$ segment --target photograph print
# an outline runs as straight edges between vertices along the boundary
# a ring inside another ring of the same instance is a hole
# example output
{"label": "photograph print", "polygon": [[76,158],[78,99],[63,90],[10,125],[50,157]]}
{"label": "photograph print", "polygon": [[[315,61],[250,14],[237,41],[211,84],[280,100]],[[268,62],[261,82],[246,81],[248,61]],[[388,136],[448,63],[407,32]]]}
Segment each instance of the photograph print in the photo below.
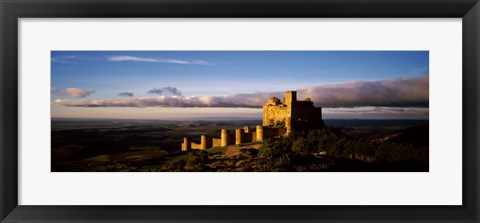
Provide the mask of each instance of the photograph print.
{"label": "photograph print", "polygon": [[51,51],[51,172],[429,172],[429,51]]}

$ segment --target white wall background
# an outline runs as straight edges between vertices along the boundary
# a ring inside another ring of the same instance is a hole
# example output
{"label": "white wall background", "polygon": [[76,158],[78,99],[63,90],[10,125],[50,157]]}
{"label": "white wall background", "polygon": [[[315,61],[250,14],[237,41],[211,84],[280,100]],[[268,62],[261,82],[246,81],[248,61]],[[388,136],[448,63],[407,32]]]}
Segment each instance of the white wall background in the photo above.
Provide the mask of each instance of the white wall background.
{"label": "white wall background", "polygon": [[[462,122],[462,82],[461,19],[20,19],[19,24],[19,96],[19,205],[108,205],[215,204],[278,204],[357,205],[462,205]],[[430,50],[430,172],[426,173],[100,173],[50,173],[50,54],[50,50]]]}

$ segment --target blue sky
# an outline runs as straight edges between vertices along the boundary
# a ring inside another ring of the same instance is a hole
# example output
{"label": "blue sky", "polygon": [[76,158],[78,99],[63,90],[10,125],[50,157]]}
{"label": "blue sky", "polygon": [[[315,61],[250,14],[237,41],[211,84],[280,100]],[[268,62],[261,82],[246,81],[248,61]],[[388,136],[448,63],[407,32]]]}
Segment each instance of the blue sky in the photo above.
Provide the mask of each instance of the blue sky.
{"label": "blue sky", "polygon": [[[371,103],[364,99],[351,102],[350,97],[357,97],[353,92],[363,89],[368,89],[371,84],[379,89],[395,90],[401,96],[412,79],[416,86],[419,78],[427,78],[427,92],[428,92],[429,58],[429,51],[51,51],[52,117],[93,117],[97,114],[120,113],[116,118],[123,118],[122,110],[135,110],[135,115],[146,118],[176,118],[175,114],[193,110],[184,117],[200,114],[216,116],[219,111],[208,112],[208,108],[222,108],[221,112],[237,116],[254,117],[258,116],[258,102],[238,103],[238,106],[226,106],[221,103],[212,104],[210,100],[223,100],[222,97],[248,94],[242,98],[257,98],[259,92],[264,96],[276,95],[287,90],[300,90],[300,95],[311,96],[322,101],[314,101],[317,106],[330,107],[338,111],[340,107],[353,110],[349,115],[353,118],[373,118],[363,113],[355,113],[354,109],[377,108],[418,108],[424,111],[418,118],[428,118],[428,93],[426,104],[424,90],[418,89],[420,95],[414,95],[395,101],[387,101],[388,96],[374,99]],[[149,98],[162,97],[162,100],[183,100],[179,103],[152,103]],[[337,101],[332,100],[344,88],[351,88],[351,96],[345,95],[344,91]],[[397,89],[387,80],[398,81],[406,86]],[[189,97],[197,97],[198,103],[190,105],[185,101],[191,101]],[[404,116],[396,114],[391,118],[409,118],[411,114]],[[361,92],[357,95],[375,95],[375,92]],[[152,110],[161,113],[156,116],[151,116]],[[162,111],[170,111],[169,115],[161,116]],[[317,94],[333,96],[326,99]],[[389,118],[387,113],[376,116]],[[418,88],[425,88],[425,85],[418,84]],[[246,109],[252,112],[241,112]],[[79,115],[78,110],[84,113]],[[176,108],[180,104],[182,108]],[[185,116],[176,115],[180,118]]]}

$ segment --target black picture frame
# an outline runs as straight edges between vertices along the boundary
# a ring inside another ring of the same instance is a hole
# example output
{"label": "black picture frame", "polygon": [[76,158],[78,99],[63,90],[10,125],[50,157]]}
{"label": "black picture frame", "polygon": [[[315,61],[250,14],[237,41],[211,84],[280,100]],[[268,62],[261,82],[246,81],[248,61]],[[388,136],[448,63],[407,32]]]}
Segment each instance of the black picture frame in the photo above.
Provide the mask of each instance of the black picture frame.
{"label": "black picture frame", "polygon": [[[480,6],[477,0],[282,0],[145,0],[141,1],[129,0],[108,1],[78,0],[0,0],[1,71],[0,80],[1,85],[0,140],[0,222],[186,222],[190,221],[203,222],[388,222],[479,222],[479,143],[479,102]],[[457,206],[28,206],[18,205],[18,157],[17,153],[18,139],[18,78],[17,74],[18,54],[18,18],[74,18],[76,17],[96,18],[171,17],[202,17],[223,18],[232,17],[285,18],[302,17],[395,18],[399,17],[414,18],[462,18],[463,70],[462,78],[463,110],[463,206]]]}

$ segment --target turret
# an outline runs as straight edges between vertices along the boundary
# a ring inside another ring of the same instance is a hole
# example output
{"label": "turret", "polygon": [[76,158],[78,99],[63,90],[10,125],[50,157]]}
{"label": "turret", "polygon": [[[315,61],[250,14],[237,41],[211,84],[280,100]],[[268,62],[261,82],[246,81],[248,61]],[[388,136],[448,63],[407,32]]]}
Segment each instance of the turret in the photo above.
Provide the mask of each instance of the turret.
{"label": "turret", "polygon": [[209,138],[205,135],[201,135],[201,145],[200,149],[203,150],[207,149],[208,147],[207,142],[207,138]]}
{"label": "turret", "polygon": [[238,145],[242,144],[243,142],[243,129],[237,128],[235,131],[235,138],[236,136],[235,144]]}
{"label": "turret", "polygon": [[257,125],[256,128],[256,140],[259,141],[263,141],[264,137],[263,130],[263,126],[261,125]]}
{"label": "turret", "polygon": [[191,149],[191,142],[189,138],[185,137],[183,139],[182,147],[182,151],[187,151]]}
{"label": "turret", "polygon": [[224,146],[228,146],[229,139],[228,135],[229,136],[228,130],[226,129],[221,129],[221,144],[222,148]]}

